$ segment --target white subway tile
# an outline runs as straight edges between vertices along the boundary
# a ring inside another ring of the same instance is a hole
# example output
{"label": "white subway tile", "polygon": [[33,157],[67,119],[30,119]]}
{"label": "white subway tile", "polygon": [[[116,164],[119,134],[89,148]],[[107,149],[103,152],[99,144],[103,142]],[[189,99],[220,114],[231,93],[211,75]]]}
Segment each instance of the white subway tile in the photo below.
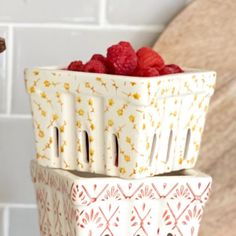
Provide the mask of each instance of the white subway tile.
{"label": "white subway tile", "polygon": [[[7,88],[7,51],[6,51],[0,54],[0,113],[4,113],[6,110],[7,98],[6,94]],[[0,37],[5,38],[7,46],[8,46],[8,28],[6,27],[0,27]]]}
{"label": "white subway tile", "polygon": [[160,0],[124,0],[108,0],[107,7],[107,20],[109,23],[120,24],[137,24],[144,25],[148,24],[161,25],[166,24],[186,5],[186,0],[164,0],[166,1]]}
{"label": "white subway tile", "polygon": [[158,36],[158,32],[151,32],[143,30],[135,30],[97,29],[92,30],[90,29],[66,29],[24,28],[18,28],[15,30],[14,57],[13,88],[12,108],[14,113],[23,114],[29,113],[29,99],[24,87],[23,73],[23,69],[27,67],[49,65],[66,65],[71,61],[77,59],[87,60],[95,53],[106,53],[106,48],[110,45],[118,42],[122,40],[126,40],[131,41],[136,48],[145,45],[152,45]]}
{"label": "white subway tile", "polygon": [[18,208],[16,209],[10,209],[10,227],[9,236],[39,236],[39,231],[38,220],[37,209]]}
{"label": "white subway tile", "polygon": [[35,157],[34,146],[34,141],[32,127],[33,127],[31,119],[10,119],[0,118],[0,171],[1,175],[0,180],[0,201],[10,203],[35,203],[35,198],[33,189],[33,185],[31,182],[30,172],[29,168],[30,160]]}
{"label": "white subway tile", "polygon": [[42,0],[38,1],[24,0],[1,0],[0,15],[0,22],[52,22],[59,23],[57,22],[70,23],[80,23],[82,22],[93,23],[97,22],[98,18],[98,7],[99,1],[95,0],[72,0],[68,1],[64,0]]}

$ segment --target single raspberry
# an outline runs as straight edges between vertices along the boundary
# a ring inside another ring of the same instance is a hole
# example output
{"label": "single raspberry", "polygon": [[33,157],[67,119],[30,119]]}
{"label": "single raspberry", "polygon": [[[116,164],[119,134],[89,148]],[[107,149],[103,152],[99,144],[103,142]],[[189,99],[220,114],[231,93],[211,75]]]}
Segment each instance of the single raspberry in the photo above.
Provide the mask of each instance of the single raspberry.
{"label": "single raspberry", "polygon": [[75,61],[71,62],[67,68],[68,70],[75,71],[82,71],[83,69],[83,65],[82,61],[78,60],[80,61]]}
{"label": "single raspberry", "polygon": [[91,58],[90,60],[97,60],[103,63],[105,66],[107,70],[108,75],[110,72],[112,75],[113,71],[113,68],[111,64],[107,59],[106,57],[101,54],[94,54]]}
{"label": "single raspberry", "polygon": [[172,64],[168,64],[170,65],[166,65],[161,71],[160,69],[160,75],[163,75],[172,74],[184,72],[178,65]]}
{"label": "single raspberry", "polygon": [[148,47],[142,47],[137,51],[138,63],[138,67],[141,68],[155,67],[156,68],[159,70],[160,70],[165,67],[164,61],[160,55],[155,51]]}
{"label": "single raspberry", "polygon": [[132,75],[136,76],[149,77],[154,76],[158,76],[160,75],[158,70],[157,69],[153,67],[148,67],[150,68],[139,69],[135,70],[134,74]]}
{"label": "single raspberry", "polygon": [[107,71],[106,67],[101,61],[97,60],[91,60],[85,64],[83,68],[84,73],[85,72],[100,73],[107,73]]}
{"label": "single raspberry", "polygon": [[119,42],[121,43],[112,46],[107,49],[107,59],[110,64],[112,72],[113,73],[119,75],[131,75],[134,71],[137,65],[137,56],[135,52],[130,43],[126,42]]}
{"label": "single raspberry", "polygon": [[103,62],[101,63],[106,63],[107,60],[106,57],[101,54],[94,54],[91,58],[90,60],[97,60]]}

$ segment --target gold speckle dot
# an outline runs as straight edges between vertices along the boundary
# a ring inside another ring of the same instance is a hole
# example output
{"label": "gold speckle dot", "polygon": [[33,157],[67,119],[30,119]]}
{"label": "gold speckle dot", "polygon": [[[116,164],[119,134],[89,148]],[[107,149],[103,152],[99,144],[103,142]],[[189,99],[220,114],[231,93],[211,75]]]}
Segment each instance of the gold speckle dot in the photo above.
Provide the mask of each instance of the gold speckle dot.
{"label": "gold speckle dot", "polygon": [[125,174],[126,173],[126,169],[124,167],[120,167],[119,170],[119,171],[121,174]]}
{"label": "gold speckle dot", "polygon": [[142,129],[146,129],[146,124],[143,124]]}
{"label": "gold speckle dot", "polygon": [[76,100],[79,104],[81,101],[81,97],[78,96],[76,99]]}
{"label": "gold speckle dot", "polygon": [[38,133],[38,135],[41,139],[42,138],[45,136],[43,131],[41,129]]}
{"label": "gold speckle dot", "polygon": [[117,112],[118,115],[121,116],[123,115],[123,110],[122,109],[118,109]]}
{"label": "gold speckle dot", "polygon": [[148,150],[150,146],[150,144],[148,143],[146,143],[146,149]]}
{"label": "gold speckle dot", "polygon": [[90,88],[91,87],[89,82],[86,82],[85,85],[86,88]]}
{"label": "gold speckle dot", "polygon": [[35,87],[33,86],[32,85],[29,89],[29,93],[34,93],[35,91]]}
{"label": "gold speckle dot", "polygon": [[91,99],[88,100],[88,105],[92,106],[93,104],[93,100]]}
{"label": "gold speckle dot", "polygon": [[139,173],[145,172],[146,170],[146,168],[142,167],[139,168]]}
{"label": "gold speckle dot", "polygon": [[134,93],[133,96],[133,98],[137,100],[140,99],[141,95],[137,93]]}
{"label": "gold speckle dot", "polygon": [[126,138],[126,142],[129,143],[131,143],[131,138],[127,136]]}
{"label": "gold speckle dot", "polygon": [[83,109],[79,109],[78,112],[79,115],[82,116],[84,115],[84,110]]}
{"label": "gold speckle dot", "polygon": [[199,144],[195,144],[195,150],[198,151],[199,151],[200,145]]}
{"label": "gold speckle dot", "polygon": [[134,115],[130,115],[129,117],[129,121],[133,123],[135,120],[135,116]]}
{"label": "gold speckle dot", "polygon": [[95,129],[95,125],[93,124],[90,125],[91,130],[94,130]]}
{"label": "gold speckle dot", "polygon": [[59,118],[57,114],[55,114],[53,116],[53,120],[55,121],[59,119],[57,118]]}
{"label": "gold speckle dot", "polygon": [[44,81],[44,86],[47,87],[48,87],[52,84],[47,80]]}
{"label": "gold speckle dot", "polygon": [[114,100],[113,99],[109,99],[108,102],[109,106],[112,106],[114,104]]}
{"label": "gold speckle dot", "polygon": [[178,162],[180,166],[183,162],[183,159],[181,158],[179,158]]}
{"label": "gold speckle dot", "polygon": [[125,155],[124,158],[126,162],[130,162],[131,159],[129,155]]}
{"label": "gold speckle dot", "polygon": [[110,127],[113,126],[114,123],[113,120],[109,119],[111,120],[108,120],[108,124]]}
{"label": "gold speckle dot", "polygon": [[94,156],[94,150],[92,149],[89,150],[89,155],[92,156]]}
{"label": "gold speckle dot", "polygon": [[42,92],[41,95],[42,98],[46,98],[47,96],[45,92]]}
{"label": "gold speckle dot", "polygon": [[44,112],[42,109],[41,114],[43,117],[46,117],[47,114],[45,110]]}
{"label": "gold speckle dot", "polygon": [[89,142],[93,142],[94,140],[93,136],[89,136]]}
{"label": "gold speckle dot", "polygon": [[67,90],[71,89],[70,88],[70,84],[68,83],[64,83],[64,88]]}
{"label": "gold speckle dot", "polygon": [[81,128],[81,123],[82,122],[78,121],[77,120],[76,125],[78,128]]}
{"label": "gold speckle dot", "polygon": [[39,76],[39,71],[33,71],[33,74],[37,76],[38,74]]}
{"label": "gold speckle dot", "polygon": [[62,145],[60,148],[60,152],[63,153],[64,151],[64,147]]}
{"label": "gold speckle dot", "polygon": [[64,131],[64,126],[61,126],[60,128],[60,132],[63,133]]}

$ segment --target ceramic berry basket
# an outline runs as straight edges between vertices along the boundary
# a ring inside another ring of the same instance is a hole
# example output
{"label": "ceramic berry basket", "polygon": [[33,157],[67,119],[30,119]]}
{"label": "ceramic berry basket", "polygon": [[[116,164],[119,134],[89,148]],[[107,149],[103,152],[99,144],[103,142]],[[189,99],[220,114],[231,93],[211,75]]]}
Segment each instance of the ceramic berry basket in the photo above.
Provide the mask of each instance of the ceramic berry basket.
{"label": "ceramic berry basket", "polygon": [[215,72],[190,70],[184,73],[146,78],[69,71],[55,68],[37,68],[25,70],[26,86],[31,98],[36,140],[37,158],[38,162],[44,166],[97,173],[128,178],[138,178],[193,167],[197,159],[207,110],[209,105],[209,101],[213,93],[216,76]]}
{"label": "ceramic berry basket", "polygon": [[84,172],[76,172],[82,175],[76,175],[64,170],[53,169],[41,166],[34,160],[31,164],[32,179],[35,185],[39,216],[40,231],[42,236],[56,235],[67,236],[118,236],[122,235],[127,236],[152,236],[156,235],[165,236],[197,236],[204,205],[208,199],[211,185],[211,177],[193,170],[182,171],[181,173],[163,176],[149,177],[142,179],[136,180],[97,176],[95,177],[86,177]]}

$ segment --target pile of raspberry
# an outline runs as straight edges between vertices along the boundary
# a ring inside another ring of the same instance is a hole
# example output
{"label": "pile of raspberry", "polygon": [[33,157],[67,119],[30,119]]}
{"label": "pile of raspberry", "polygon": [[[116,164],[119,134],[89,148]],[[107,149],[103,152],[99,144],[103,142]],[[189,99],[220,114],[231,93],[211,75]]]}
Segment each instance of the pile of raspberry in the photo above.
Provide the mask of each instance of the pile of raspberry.
{"label": "pile of raspberry", "polygon": [[134,76],[147,77],[179,73],[184,71],[178,66],[174,64],[165,65],[163,58],[155,51],[148,47],[142,47],[136,52],[130,43],[122,41],[108,48],[106,57],[100,54],[94,54],[88,62],[84,64],[81,60],[71,62],[67,68],[68,70],[85,72],[98,73],[110,74],[119,75]]}

